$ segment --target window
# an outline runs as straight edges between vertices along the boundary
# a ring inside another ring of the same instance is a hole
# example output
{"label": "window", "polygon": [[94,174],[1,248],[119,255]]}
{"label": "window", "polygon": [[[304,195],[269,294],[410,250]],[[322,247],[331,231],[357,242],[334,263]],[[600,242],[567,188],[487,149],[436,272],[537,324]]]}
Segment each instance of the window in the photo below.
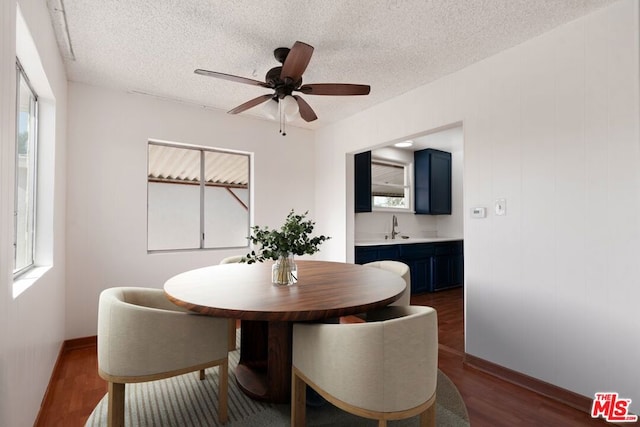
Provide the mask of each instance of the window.
{"label": "window", "polygon": [[225,150],[149,141],[148,146],[148,251],[184,250],[218,248],[247,247],[250,223],[249,186],[250,157],[248,153],[231,152]]}
{"label": "window", "polygon": [[37,156],[37,121],[38,111],[37,96],[18,60],[17,65],[17,105],[15,189],[14,230],[14,276],[18,275],[34,265],[36,202]]}
{"label": "window", "polygon": [[373,208],[410,209],[410,183],[408,169],[406,165],[383,160],[373,159],[371,163]]}

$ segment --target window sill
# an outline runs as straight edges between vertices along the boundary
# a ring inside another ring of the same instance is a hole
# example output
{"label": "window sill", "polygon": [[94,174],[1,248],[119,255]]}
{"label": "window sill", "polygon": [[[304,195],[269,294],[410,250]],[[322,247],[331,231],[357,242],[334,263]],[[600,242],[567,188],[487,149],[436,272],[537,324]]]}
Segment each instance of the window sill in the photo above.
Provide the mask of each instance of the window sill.
{"label": "window sill", "polygon": [[46,266],[37,266],[25,272],[18,277],[14,279],[13,284],[13,298],[15,299],[30,287],[37,281],[46,274],[47,271],[52,268],[51,264]]}
{"label": "window sill", "polygon": [[415,213],[414,209],[408,208],[396,208],[384,207],[372,206],[372,212],[380,212],[401,213]]}

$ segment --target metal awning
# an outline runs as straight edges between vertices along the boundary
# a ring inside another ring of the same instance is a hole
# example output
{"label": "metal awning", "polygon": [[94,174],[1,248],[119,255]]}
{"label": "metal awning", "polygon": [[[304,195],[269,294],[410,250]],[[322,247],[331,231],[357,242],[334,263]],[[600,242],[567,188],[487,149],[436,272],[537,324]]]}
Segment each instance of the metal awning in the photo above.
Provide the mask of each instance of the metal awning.
{"label": "metal awning", "polygon": [[148,180],[155,182],[168,182],[188,184],[199,184],[201,171],[201,153],[204,152],[204,179],[206,185],[215,185],[228,187],[243,188],[248,187],[249,171],[249,156],[245,154],[222,152],[195,148],[171,146],[159,144],[149,143],[148,147]]}

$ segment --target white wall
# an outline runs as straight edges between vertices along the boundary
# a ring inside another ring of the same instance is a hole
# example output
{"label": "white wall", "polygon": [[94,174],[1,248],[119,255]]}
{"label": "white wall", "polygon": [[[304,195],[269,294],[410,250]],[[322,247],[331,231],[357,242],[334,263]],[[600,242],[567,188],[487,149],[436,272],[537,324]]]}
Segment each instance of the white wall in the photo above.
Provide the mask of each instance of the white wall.
{"label": "white wall", "polygon": [[496,198],[507,198],[507,216],[495,217],[491,208],[485,220],[470,220],[465,213],[464,229],[465,245],[466,349],[467,353],[590,397],[597,391],[611,390],[633,400],[633,412],[640,413],[640,384],[638,377],[640,314],[636,304],[640,299],[640,264],[637,259],[640,248],[640,206],[639,13],[637,0],[624,0],[583,18],[317,132],[316,139],[316,218],[325,229],[344,231],[327,243],[326,259],[346,260],[353,243],[353,196],[344,184],[354,178],[345,153],[460,121],[464,127],[464,212],[473,206],[492,206]]}
{"label": "white wall", "polygon": [[15,124],[16,1],[4,1],[0,3],[0,144],[0,373],[0,426],[32,426],[37,414],[64,336],[65,294],[65,191],[66,97],[67,83],[63,64],[59,55],[45,2],[33,0],[19,0],[20,9],[31,35],[20,43],[21,61],[40,97],[40,161],[41,173],[38,190],[39,211],[36,262],[51,267],[19,295],[14,296],[13,269],[13,204]]}
{"label": "white wall", "polygon": [[279,135],[277,123],[230,115],[225,113],[76,83],[69,83],[69,125],[67,221],[68,261],[66,338],[96,335],[97,298],[103,289],[114,286],[143,286],[161,288],[168,278],[185,270],[218,263],[223,257],[233,254],[246,254],[243,250],[213,250],[147,254],[147,141],[152,139],[231,149],[254,153],[252,174],[254,217],[255,224],[279,227],[291,209],[301,212],[310,210],[310,218],[314,217],[314,185],[313,132],[290,126],[286,137]]}

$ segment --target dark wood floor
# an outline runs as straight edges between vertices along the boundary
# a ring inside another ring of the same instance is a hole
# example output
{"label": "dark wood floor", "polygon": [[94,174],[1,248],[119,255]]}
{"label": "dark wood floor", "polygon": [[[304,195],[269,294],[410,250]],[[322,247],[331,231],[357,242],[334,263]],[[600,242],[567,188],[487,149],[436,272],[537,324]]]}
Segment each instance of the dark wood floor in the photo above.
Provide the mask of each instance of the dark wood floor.
{"label": "dark wood floor", "polygon": [[[463,295],[462,288],[412,297],[412,304],[434,306],[438,312],[440,349],[439,354],[439,367],[457,386],[466,404],[472,427],[525,426],[605,426],[605,421],[592,419],[589,415],[469,367],[463,364],[464,344]],[[50,387],[51,397],[41,410],[37,426],[59,426],[67,427],[82,426],[97,403],[107,391],[106,383],[97,375],[97,359],[95,343],[64,351],[59,363],[58,376],[52,379]]]}

